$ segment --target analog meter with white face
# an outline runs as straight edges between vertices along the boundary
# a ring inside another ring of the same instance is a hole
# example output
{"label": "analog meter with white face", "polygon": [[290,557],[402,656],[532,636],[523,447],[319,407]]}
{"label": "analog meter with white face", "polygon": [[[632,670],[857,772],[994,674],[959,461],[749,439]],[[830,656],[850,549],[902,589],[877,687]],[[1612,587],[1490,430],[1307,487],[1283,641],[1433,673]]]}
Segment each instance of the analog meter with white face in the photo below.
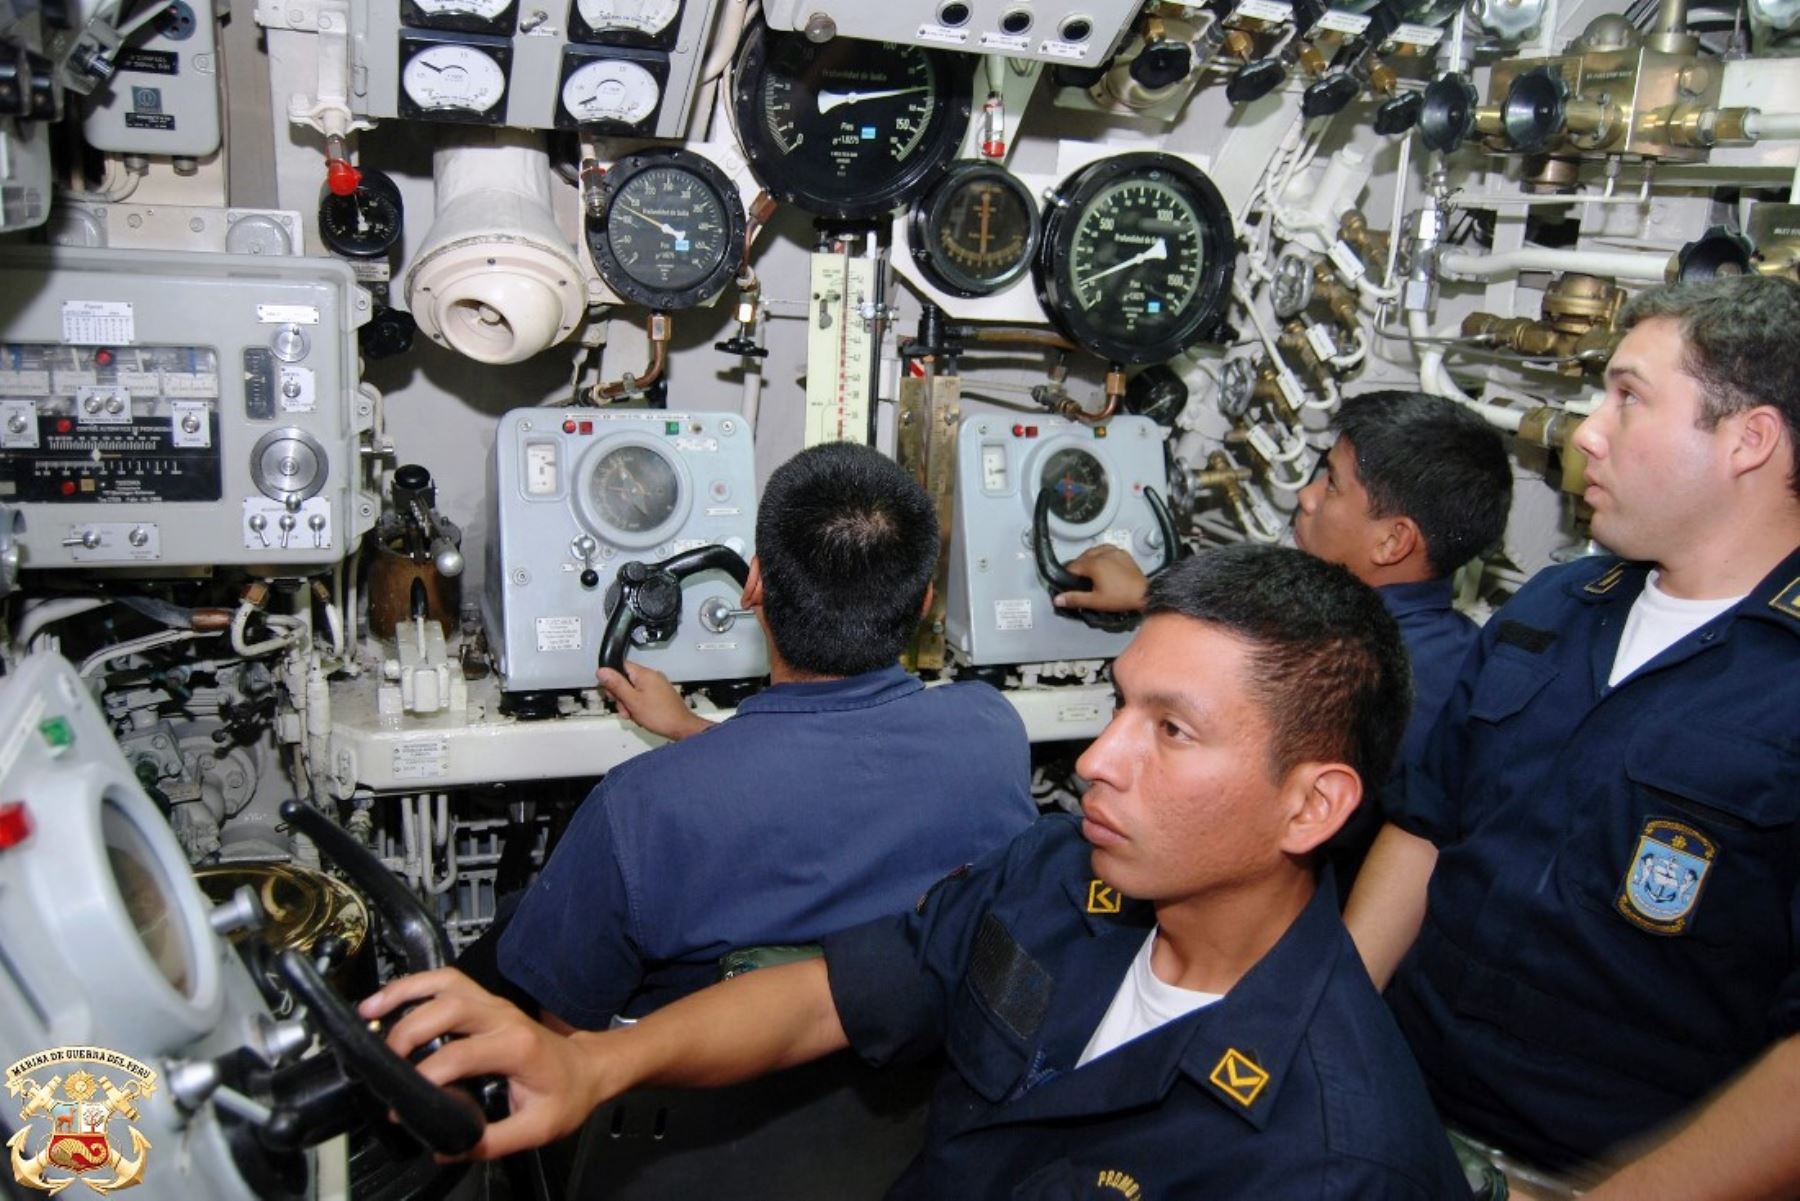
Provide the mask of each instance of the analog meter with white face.
{"label": "analog meter with white face", "polygon": [[401,22],[405,27],[492,34],[511,37],[517,25],[517,0],[401,0]]}
{"label": "analog meter with white face", "polygon": [[561,127],[605,127],[623,131],[646,132],[662,100],[662,74],[667,67],[659,61],[612,57],[602,58],[581,57],[571,54],[565,60],[557,123]]}
{"label": "analog meter with white face", "polygon": [[678,30],[683,0],[573,0],[570,22],[570,36],[577,41],[664,48],[673,41]]}
{"label": "analog meter with white face", "polygon": [[401,115],[421,119],[498,125],[504,121],[511,47],[501,39],[430,40],[414,35],[401,38],[401,91],[399,107]]}

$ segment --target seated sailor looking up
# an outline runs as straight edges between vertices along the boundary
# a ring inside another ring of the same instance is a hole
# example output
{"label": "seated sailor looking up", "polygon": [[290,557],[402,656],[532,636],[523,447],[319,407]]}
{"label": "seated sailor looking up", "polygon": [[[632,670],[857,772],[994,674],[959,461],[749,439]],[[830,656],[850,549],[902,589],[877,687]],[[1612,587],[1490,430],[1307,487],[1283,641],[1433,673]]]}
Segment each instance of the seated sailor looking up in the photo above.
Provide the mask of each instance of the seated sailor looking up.
{"label": "seated sailor looking up", "polygon": [[657,723],[681,740],[614,768],[585,801],[499,941],[499,970],[551,1014],[576,1027],[601,1028],[614,1016],[636,1017],[716,979],[719,957],[741,947],[805,942],[909,905],[942,874],[1004,844],[1037,816],[1029,794],[1028,743],[1021,719],[999,693],[983,683],[959,683],[928,690],[896,661],[928,599],[940,540],[933,502],[904,469],[871,448],[836,443],[804,450],[771,475],[757,517],[757,549],[741,604],[754,611],[768,641],[772,684],[715,727],[693,716],[658,673],[635,668],[636,684],[608,681],[634,715],[653,722],[657,696],[693,721]]}
{"label": "seated sailor looking up", "polygon": [[1114,666],[1119,708],[1081,761],[1087,818],[1049,817],[970,870],[954,872],[903,913],[825,938],[823,959],[758,971],[679,1001],[625,1029],[561,1037],[449,970],[396,980],[361,1007],[371,1019],[421,1000],[388,1034],[402,1055],[443,1032],[465,1034],[424,1060],[419,1070],[438,1083],[491,1070],[509,1075],[513,1115],[489,1127],[477,1155],[494,1156],[565,1134],[606,1098],[644,1083],[716,1087],[851,1047],[874,1064],[897,1062],[944,1047],[951,1065],[935,1093],[925,1149],[889,1194],[895,1198],[1056,1198],[1097,1195],[1105,1184],[1131,1197],[1454,1199],[1468,1194],[1418,1073],[1339,920],[1333,886],[1315,854],[1361,799],[1361,779],[1385,774],[1409,710],[1407,666],[1396,626],[1373,593],[1342,569],[1281,547],[1235,546],[1185,561],[1155,579],[1143,628]]}

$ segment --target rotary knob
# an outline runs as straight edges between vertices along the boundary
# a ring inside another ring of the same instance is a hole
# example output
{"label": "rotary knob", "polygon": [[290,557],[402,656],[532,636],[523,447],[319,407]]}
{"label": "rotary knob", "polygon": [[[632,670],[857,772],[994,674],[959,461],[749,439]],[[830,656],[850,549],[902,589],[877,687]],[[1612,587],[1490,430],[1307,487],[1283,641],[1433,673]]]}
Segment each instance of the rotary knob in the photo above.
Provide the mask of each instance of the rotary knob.
{"label": "rotary knob", "polygon": [[264,495],[283,504],[296,504],[318,493],[324,484],[329,472],[328,458],[322,446],[309,434],[297,428],[290,427],[269,431],[254,446],[251,457],[252,480]]}

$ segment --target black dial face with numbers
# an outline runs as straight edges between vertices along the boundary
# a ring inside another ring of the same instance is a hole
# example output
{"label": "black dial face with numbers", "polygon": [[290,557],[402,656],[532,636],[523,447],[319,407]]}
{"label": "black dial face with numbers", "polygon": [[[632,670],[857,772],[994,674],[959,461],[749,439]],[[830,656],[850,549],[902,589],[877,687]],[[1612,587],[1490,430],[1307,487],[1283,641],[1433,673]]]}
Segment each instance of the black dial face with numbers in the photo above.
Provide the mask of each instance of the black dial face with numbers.
{"label": "black dial face with numbers", "polygon": [[745,215],[734,184],[711,162],[689,151],[665,150],[630,156],[616,163],[603,182],[602,218],[588,227],[589,247],[603,279],[625,299],[657,309],[687,308],[711,298],[740,271],[743,261]]}
{"label": "black dial face with numbers", "polygon": [[1064,182],[1048,220],[1036,269],[1040,297],[1051,320],[1073,341],[1111,360],[1131,364],[1163,361],[1216,330],[1226,309],[1235,254],[1233,228],[1229,212],[1212,181],[1185,161],[1167,154],[1134,154],[1098,161]]}
{"label": "black dial face with numbers", "polygon": [[997,164],[967,161],[959,163],[915,205],[909,226],[913,253],[930,280],[952,294],[971,297],[993,294],[1011,285],[1025,273],[1038,241],[1038,212],[1028,187]]}
{"label": "black dial face with numbers", "polygon": [[1074,447],[1056,451],[1046,462],[1039,478],[1040,489],[1051,493],[1050,514],[1071,526],[1085,525],[1100,517],[1104,511],[1110,494],[1110,485],[1105,466],[1089,452]]}
{"label": "black dial face with numbers", "polygon": [[963,56],[911,46],[836,38],[822,45],[792,33],[776,33],[759,26],[751,35],[740,58],[734,86],[734,111],[756,177],[778,198],[818,215],[848,219],[874,218],[892,210],[923,191],[941,173],[966,128],[971,106],[971,68]]}

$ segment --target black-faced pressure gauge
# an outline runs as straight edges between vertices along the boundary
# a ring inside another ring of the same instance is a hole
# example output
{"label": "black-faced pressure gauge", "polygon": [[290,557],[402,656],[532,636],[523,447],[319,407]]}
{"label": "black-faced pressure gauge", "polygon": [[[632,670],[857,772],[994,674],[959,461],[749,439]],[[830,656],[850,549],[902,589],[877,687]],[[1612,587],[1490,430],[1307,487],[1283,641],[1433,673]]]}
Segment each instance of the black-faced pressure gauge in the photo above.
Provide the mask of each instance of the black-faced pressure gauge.
{"label": "black-faced pressure gauge", "polygon": [[673,45],[679,31],[682,0],[571,0],[568,25],[570,39],[578,42],[666,49]]}
{"label": "black-faced pressure gauge", "polygon": [[378,170],[364,169],[351,177],[357,179],[354,189],[344,194],[334,193],[329,183],[323,187],[318,212],[318,226],[321,239],[332,253],[351,258],[374,258],[386,254],[399,239],[403,228],[403,207],[400,192],[391,178]]}
{"label": "black-faced pressure gauge", "polygon": [[1069,526],[1086,526],[1104,514],[1111,490],[1108,475],[1102,462],[1086,450],[1076,447],[1066,447],[1058,450],[1046,460],[1040,473],[1039,490],[1051,493],[1050,515]]}
{"label": "black-faced pressure gauge", "polygon": [[560,127],[585,129],[607,133],[650,134],[662,101],[668,69],[667,57],[656,52],[621,50],[596,51],[565,48],[555,123]]}
{"label": "black-faced pressure gauge", "polygon": [[598,220],[590,220],[586,237],[597,271],[611,288],[628,301],[663,311],[686,308],[708,301],[741,271],[747,219],[736,189],[724,172],[705,158],[684,149],[660,149],[627,156],[617,162],[599,183]]}
{"label": "black-faced pressure gauge", "polygon": [[820,216],[849,220],[876,219],[920,194],[940,176],[967,129],[972,103],[972,61],[969,56],[911,46],[839,37],[818,45],[799,33],[776,33],[758,22],[747,37],[736,66],[733,84],[733,115],[755,177],[778,199]]}
{"label": "black-faced pressure gauge", "polygon": [[1034,276],[1045,312],[1066,337],[1101,357],[1124,364],[1160,362],[1217,331],[1226,312],[1235,258],[1233,222],[1219,191],[1204,174],[1177,156],[1160,153],[1134,153],[1101,160],[1077,172],[1060,186],[1047,209]]}
{"label": "black-faced pressure gauge", "polygon": [[966,297],[991,295],[1008,287],[1025,274],[1038,243],[1038,209],[1029,189],[1000,165],[965,160],[957,163],[913,205],[909,225],[912,253],[924,274],[937,286],[950,294]]}
{"label": "black-faced pressure gauge", "polygon": [[518,0],[401,0],[401,25],[412,28],[480,33],[511,37],[517,24]]}
{"label": "black-faced pressure gauge", "polygon": [[402,116],[416,119],[479,124],[504,124],[512,48],[509,39],[463,35],[403,32],[399,40],[400,86],[398,109]]}

